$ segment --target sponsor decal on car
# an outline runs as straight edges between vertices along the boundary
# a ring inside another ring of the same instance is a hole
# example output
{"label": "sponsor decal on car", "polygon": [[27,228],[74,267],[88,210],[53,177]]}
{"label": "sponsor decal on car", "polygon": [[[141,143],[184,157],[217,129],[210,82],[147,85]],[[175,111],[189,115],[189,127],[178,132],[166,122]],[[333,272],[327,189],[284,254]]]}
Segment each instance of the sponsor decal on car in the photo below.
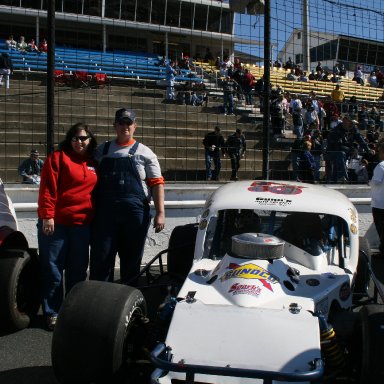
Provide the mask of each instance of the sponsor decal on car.
{"label": "sponsor decal on car", "polygon": [[243,294],[254,296],[259,296],[261,292],[261,288],[259,286],[246,284],[234,283],[230,288],[228,292],[228,293],[232,293],[232,295],[236,295]]}
{"label": "sponsor decal on car", "polygon": [[266,288],[273,292],[271,284],[276,284],[280,280],[275,276],[263,268],[257,265],[250,263],[244,265],[240,265],[232,263],[226,268],[231,269],[226,272],[220,277],[220,281],[222,282],[232,278],[252,279],[256,279],[260,281]]}
{"label": "sponsor decal on car", "polygon": [[296,195],[302,193],[303,186],[291,185],[280,183],[269,182],[259,181],[254,181],[248,189],[249,191],[254,192],[268,192],[277,194],[290,195]]}
{"label": "sponsor decal on car", "polygon": [[257,197],[255,201],[257,204],[262,205],[269,205],[286,206],[291,204],[292,202],[292,200],[279,198],[269,198]]}
{"label": "sponsor decal on car", "polygon": [[352,222],[353,223],[357,223],[357,215],[356,211],[355,211],[351,208],[348,209],[350,215],[350,219]]}

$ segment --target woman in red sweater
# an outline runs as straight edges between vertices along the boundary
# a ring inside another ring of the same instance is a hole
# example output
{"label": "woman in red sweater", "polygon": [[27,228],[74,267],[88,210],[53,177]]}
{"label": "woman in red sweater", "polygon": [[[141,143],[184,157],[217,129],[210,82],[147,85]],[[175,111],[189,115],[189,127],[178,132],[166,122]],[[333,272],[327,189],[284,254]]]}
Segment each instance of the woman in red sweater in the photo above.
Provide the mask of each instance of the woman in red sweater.
{"label": "woman in red sweater", "polygon": [[76,283],[86,279],[89,257],[90,223],[94,214],[94,207],[92,199],[92,193],[97,180],[94,161],[92,159],[94,150],[97,145],[96,140],[87,125],[79,123],[71,127],[67,133],[64,141],[60,144],[59,149],[51,154],[46,160],[41,173],[41,181],[38,202],[38,241],[43,280],[43,312],[46,318],[48,329],[53,330],[64,295],[63,274],[65,269],[65,293],[67,294]]}

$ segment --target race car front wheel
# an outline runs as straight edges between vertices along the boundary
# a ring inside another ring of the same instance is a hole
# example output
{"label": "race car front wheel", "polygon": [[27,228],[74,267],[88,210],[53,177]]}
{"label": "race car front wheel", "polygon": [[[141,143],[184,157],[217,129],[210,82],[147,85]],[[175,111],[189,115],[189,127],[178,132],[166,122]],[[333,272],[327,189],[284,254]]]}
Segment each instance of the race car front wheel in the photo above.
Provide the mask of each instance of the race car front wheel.
{"label": "race car front wheel", "polygon": [[146,314],[146,304],[142,293],[137,289],[123,285],[111,283],[92,281],[87,281],[76,284],[66,298],[60,310],[52,341],[52,365],[57,379],[63,383],[110,383],[120,376],[125,367],[126,360],[131,357],[133,352],[132,335],[135,330],[135,324],[141,321]]}
{"label": "race car front wheel", "polygon": [[384,383],[384,367],[382,361],[382,350],[384,343],[384,331],[383,327],[384,323],[384,305],[380,304],[373,304],[362,307],[359,313],[359,329],[361,358],[361,363],[359,375],[360,379],[359,384],[374,383]]}
{"label": "race car front wheel", "polygon": [[9,249],[3,251],[0,260],[0,325],[1,329],[11,332],[23,329],[29,326],[31,320],[37,313],[40,306],[41,297],[40,282],[40,268],[36,257],[32,257],[30,253],[24,250]]}

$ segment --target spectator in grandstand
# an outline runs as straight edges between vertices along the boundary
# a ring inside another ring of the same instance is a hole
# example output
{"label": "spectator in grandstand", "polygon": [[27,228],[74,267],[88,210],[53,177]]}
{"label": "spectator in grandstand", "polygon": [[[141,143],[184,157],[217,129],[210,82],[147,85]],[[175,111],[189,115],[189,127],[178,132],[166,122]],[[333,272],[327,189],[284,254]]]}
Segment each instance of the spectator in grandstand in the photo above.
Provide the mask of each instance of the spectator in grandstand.
{"label": "spectator in grandstand", "polygon": [[314,81],[315,80],[320,81],[323,81],[324,75],[323,71],[317,71],[315,77]]}
{"label": "spectator in grandstand", "polygon": [[326,96],[324,100],[323,107],[325,111],[325,116],[323,119],[323,129],[327,130],[328,128],[329,130],[331,120],[331,116],[338,114],[339,109],[336,103],[334,103],[331,97],[332,96]]}
{"label": "spectator in grandstand", "polygon": [[369,114],[367,108],[367,106],[363,104],[358,112],[358,123],[359,129],[364,130],[366,130],[368,126],[369,118]]}
{"label": "spectator in grandstand", "polygon": [[222,77],[226,77],[227,75],[231,76],[233,67],[232,61],[231,63],[229,56],[224,56],[223,62],[221,63],[220,70],[220,74]]}
{"label": "spectator in grandstand", "polygon": [[190,61],[189,56],[184,56],[181,62],[180,68],[183,69],[188,70],[192,69],[190,67]]}
{"label": "spectator in grandstand", "polygon": [[383,70],[378,70],[377,69],[376,74],[378,85],[379,88],[383,88],[384,86],[384,75]]}
{"label": "spectator in grandstand", "polygon": [[316,75],[314,70],[312,70],[308,77],[309,80],[311,81],[316,80]]}
{"label": "spectator in grandstand", "polygon": [[340,108],[341,103],[343,103],[345,99],[345,95],[343,91],[340,89],[340,85],[338,84],[334,87],[336,88],[332,90],[331,95],[331,100],[338,104],[338,109],[341,110],[341,106]]}
{"label": "spectator in grandstand", "polygon": [[[206,177],[207,181],[213,180],[218,181],[219,179],[221,167],[221,155],[225,156],[225,141],[219,126],[216,126],[213,131],[205,135],[203,143],[205,150]],[[212,160],[214,165],[214,170],[211,170]]]}
{"label": "spectator in grandstand", "polygon": [[309,183],[314,183],[314,175],[315,163],[314,158],[311,152],[312,145],[310,141],[304,141],[303,145],[303,149],[304,150],[300,151],[298,162],[299,162],[299,175],[301,181]]}
{"label": "spectator in grandstand", "polygon": [[253,93],[254,81],[255,81],[254,77],[251,72],[247,69],[245,69],[243,79],[242,86],[245,97],[246,104],[251,105],[253,105]]}
{"label": "spectator in grandstand", "polygon": [[238,181],[238,171],[240,167],[240,162],[241,158],[245,156],[246,148],[246,141],[241,129],[237,128],[235,132],[228,137],[226,143],[226,151],[230,157],[231,163],[231,167],[232,171],[230,180],[234,181]]}
{"label": "spectator in grandstand", "polygon": [[274,135],[280,135],[283,133],[285,124],[285,119],[284,102],[283,104],[284,97],[282,93],[273,92],[271,95],[270,113],[271,117],[271,123]]}
{"label": "spectator in grandstand", "polygon": [[330,74],[328,71],[324,71],[322,81],[329,82],[331,81],[330,76],[329,78]]}
{"label": "spectator in grandstand", "polygon": [[327,182],[346,182],[348,179],[346,164],[347,157],[350,149],[347,142],[346,133],[346,129],[344,125],[344,120],[338,124],[330,130],[327,136],[326,156],[329,163],[329,173],[327,173]]}
{"label": "spectator in grandstand", "polygon": [[324,70],[323,69],[322,65],[320,61],[318,61],[318,66],[317,64],[315,71],[316,69],[317,74],[318,72],[323,73]]}
{"label": "spectator in grandstand", "polygon": [[17,44],[17,50],[22,51],[20,52],[25,52],[27,50],[27,46],[28,46],[25,40],[25,37],[24,36],[20,36],[19,41]]}
{"label": "spectator in grandstand", "polygon": [[42,166],[44,165],[44,161],[39,158],[39,153],[37,149],[32,149],[30,153],[30,158],[26,159],[19,165],[18,170],[19,174],[22,178],[22,183],[27,184],[35,184],[40,185],[40,177]]}
{"label": "spectator in grandstand", "polygon": [[5,48],[9,50],[16,50],[17,48],[17,43],[14,39],[13,34],[12,36],[11,34],[5,42]]}
{"label": "spectator in grandstand", "polygon": [[312,143],[311,153],[313,157],[314,163],[314,167],[313,171],[314,181],[316,182],[320,182],[320,175],[321,161],[323,149],[323,139],[320,130],[316,129],[315,129],[311,137],[311,145]]}
{"label": "spectator in grandstand", "polygon": [[215,61],[215,68],[218,70],[220,70],[221,66],[221,58],[218,56]]}
{"label": "spectator in grandstand", "polygon": [[293,69],[294,65],[294,64],[290,56],[285,65],[285,69]]}
{"label": "spectator in grandstand", "polygon": [[337,77],[340,75],[340,65],[337,61],[333,67],[333,74],[336,78]]}
{"label": "spectator in grandstand", "polygon": [[174,84],[175,78],[177,74],[176,68],[176,64],[174,61],[170,61],[170,62],[166,64],[166,76],[167,90],[167,94],[166,96],[167,100],[175,100],[174,88]]}
{"label": "spectator in grandstand", "polygon": [[39,52],[43,53],[47,53],[48,49],[48,46],[47,41],[44,37],[40,43],[38,48]]}
{"label": "spectator in grandstand", "polygon": [[280,60],[278,59],[276,59],[273,65],[274,67],[278,68],[282,68],[282,64]]}
{"label": "spectator in grandstand", "polygon": [[354,73],[354,78],[351,80],[356,81],[357,84],[364,85],[364,80],[363,73],[361,69],[361,66],[357,66],[357,67]]}
{"label": "spectator in grandstand", "polygon": [[38,47],[36,44],[34,39],[31,39],[27,46],[27,51],[30,52],[39,52]]}
{"label": "spectator in grandstand", "polygon": [[[264,76],[264,74],[261,78],[256,81],[255,86],[255,96],[256,94],[259,98],[259,103],[260,111],[262,114],[263,110],[263,101],[264,93],[266,90],[266,84]],[[270,83],[270,87],[271,89],[271,85]]]}
{"label": "spectator in grandstand", "polygon": [[242,62],[241,64],[240,58],[236,57],[234,59],[233,69],[234,73],[236,71],[242,71],[243,69]]}
{"label": "spectator in grandstand", "polygon": [[331,82],[334,83],[338,83],[340,79],[337,75],[333,74],[331,78],[330,79]]}
{"label": "spectator in grandstand", "polygon": [[371,110],[369,112],[369,119],[370,123],[373,123],[376,129],[378,129],[381,131],[383,131],[384,127],[381,120],[381,116],[379,111],[376,106],[372,106]]}
{"label": "spectator in grandstand", "polygon": [[287,73],[286,78],[287,80],[291,81],[295,81],[297,80],[297,76],[292,72],[288,72],[290,73]]}
{"label": "spectator in grandstand", "polygon": [[293,129],[293,133],[295,134],[297,138],[302,138],[304,133],[303,127],[304,123],[302,113],[302,105],[301,100],[296,97],[296,95],[292,95],[291,103],[290,104],[290,108],[292,117]]}
{"label": "spectator in grandstand", "polygon": [[369,76],[368,79],[368,83],[369,83],[371,87],[378,87],[378,82],[377,78],[376,73],[375,71],[372,71]]}
{"label": "spectator in grandstand", "polygon": [[304,71],[300,77],[299,76],[298,81],[304,82],[308,82],[309,80],[308,75],[307,77],[307,72]]}
{"label": "spectator in grandstand", "polygon": [[319,119],[318,114],[315,109],[311,102],[308,102],[306,106],[306,112],[305,110],[303,121],[304,119],[304,132],[310,129],[310,127],[315,127],[315,129],[318,129],[320,125],[319,123]]}
{"label": "spectator in grandstand", "polygon": [[[353,117],[357,114],[358,110],[358,102],[356,96],[351,96],[348,105],[348,112],[351,117]],[[343,112],[342,110],[341,112]]]}
{"label": "spectator in grandstand", "polygon": [[[69,292],[75,284],[86,279],[89,260],[90,224],[94,214],[94,207],[92,195],[97,179],[93,157],[93,152],[97,145],[96,140],[87,125],[78,122],[70,128],[64,140],[60,145],[60,149],[52,153],[47,159],[42,170],[38,202],[38,226],[39,260],[42,271],[42,306],[47,328],[51,331],[55,327],[57,316],[63,300],[63,285],[65,280],[65,295]],[[63,279],[64,269],[65,271],[65,279]]]}
{"label": "spectator in grandstand", "polygon": [[214,59],[212,52],[211,52],[209,47],[206,47],[206,52],[204,58],[204,62],[211,63]]}
{"label": "spectator in grandstand", "polygon": [[11,58],[8,53],[3,52],[0,57],[0,86],[3,86],[3,77],[5,77],[5,85],[6,89],[10,89],[10,75],[13,74],[13,64]]}
{"label": "spectator in grandstand", "polygon": [[233,115],[234,111],[233,106],[234,108],[233,96],[235,92],[237,87],[237,84],[228,74],[222,84],[224,101],[223,108],[225,116],[226,115]]}
{"label": "spectator in grandstand", "polygon": [[294,72],[294,73],[296,77],[300,77],[303,73],[302,69],[300,65],[295,65]]}
{"label": "spectator in grandstand", "polygon": [[380,239],[380,245],[379,249],[382,257],[384,256],[384,143],[380,143],[377,149],[379,162],[374,169],[372,178],[370,182],[371,190],[371,203],[373,219],[375,227]]}
{"label": "spectator in grandstand", "polygon": [[344,64],[340,64],[339,66],[340,72],[340,76],[344,77],[346,76],[346,72],[347,72]]}
{"label": "spectator in grandstand", "polygon": [[131,110],[124,108],[116,110],[114,128],[117,136],[114,140],[103,143],[96,149],[95,158],[98,163],[99,184],[95,194],[96,212],[92,230],[90,266],[90,280],[113,281],[116,252],[119,253],[121,284],[136,285],[145,243],[150,222],[150,209],[149,200],[153,197],[155,212],[153,226],[156,232],[163,231],[165,224],[164,197],[164,182],[157,156],[147,147],[134,139],[134,134],[137,126],[135,113]]}

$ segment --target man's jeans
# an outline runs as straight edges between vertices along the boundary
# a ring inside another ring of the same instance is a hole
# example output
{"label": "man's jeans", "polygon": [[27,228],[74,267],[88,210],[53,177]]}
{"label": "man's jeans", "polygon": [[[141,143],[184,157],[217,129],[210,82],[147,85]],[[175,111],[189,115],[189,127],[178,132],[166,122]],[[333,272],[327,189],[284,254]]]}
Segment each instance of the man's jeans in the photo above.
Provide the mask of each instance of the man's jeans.
{"label": "man's jeans", "polygon": [[0,68],[0,83],[2,83],[3,77],[4,75],[5,77],[5,84],[7,89],[9,89],[10,80],[9,82],[10,77],[10,73],[11,73],[10,69],[4,68]]}
{"label": "man's jeans", "polygon": [[[205,151],[206,169],[206,175],[207,179],[215,180],[219,180],[220,171],[221,169],[221,165],[220,150],[211,151],[207,150]],[[211,167],[212,161],[213,161],[215,169],[214,169],[212,173]]]}
{"label": "man's jeans", "polygon": [[38,221],[38,237],[40,261],[42,270],[43,296],[42,306],[44,315],[53,316],[58,314],[64,296],[63,281],[63,272],[65,269],[65,293],[67,294],[75,284],[86,279],[89,259],[90,229],[90,225],[78,225],[68,226],[55,224],[55,229],[53,235],[45,235],[42,231],[42,220]]}
{"label": "man's jeans", "polygon": [[233,114],[233,95],[232,93],[224,92],[224,113],[229,114]]}
{"label": "man's jeans", "polygon": [[330,151],[328,152],[327,153],[327,159],[329,160],[330,172],[329,178],[331,179],[327,181],[335,182],[335,183],[339,181],[340,180],[344,180],[345,182],[348,178],[346,164],[346,156],[344,152],[342,151]]}

